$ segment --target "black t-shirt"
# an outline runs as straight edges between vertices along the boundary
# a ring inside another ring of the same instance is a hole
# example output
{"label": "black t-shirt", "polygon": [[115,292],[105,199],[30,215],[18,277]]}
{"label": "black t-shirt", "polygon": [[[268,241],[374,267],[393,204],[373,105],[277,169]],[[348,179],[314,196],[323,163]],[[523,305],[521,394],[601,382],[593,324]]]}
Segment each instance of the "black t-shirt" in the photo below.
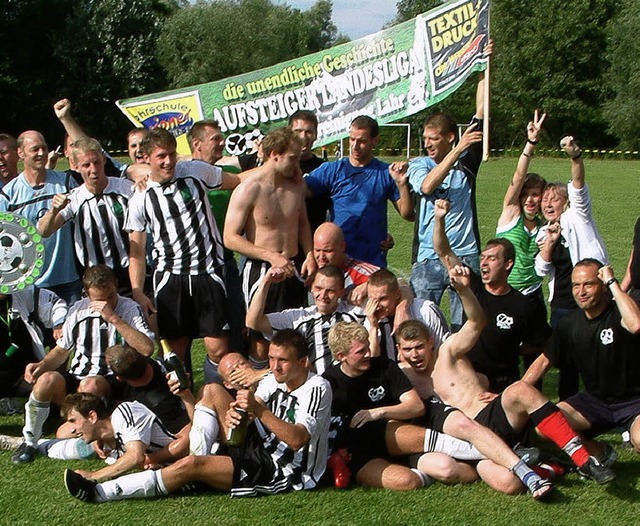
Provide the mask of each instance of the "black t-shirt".
{"label": "black t-shirt", "polygon": [[562,235],[554,247],[551,260],[555,270],[554,283],[554,292],[551,307],[555,309],[572,309],[577,308],[572,292],[571,277],[573,266],[568,248],[565,240]]}
{"label": "black t-shirt", "polygon": [[369,370],[357,377],[353,378],[343,373],[339,364],[328,369],[323,375],[329,382],[333,393],[331,414],[333,418],[339,417],[343,425],[347,425],[355,414],[362,409],[368,409],[399,404],[402,395],[412,389],[412,385],[406,376],[395,363],[384,357],[372,358]]}
{"label": "black t-shirt", "polygon": [[494,295],[487,291],[476,273],[472,273],[471,288],[483,309],[487,319],[487,324],[474,348],[467,355],[475,370],[487,376],[490,382],[490,389],[499,389],[520,378],[519,368],[520,344],[542,345],[549,336],[551,332],[543,310],[537,308],[535,300],[524,295],[512,288],[507,294],[500,296]]}
{"label": "black t-shirt", "polygon": [[554,366],[562,367],[566,363],[576,367],[582,376],[587,392],[609,403],[618,402],[640,397],[640,336],[631,334],[621,326],[621,315],[614,301],[610,301],[609,305],[601,315],[592,320],[587,319],[583,311],[578,308],[561,319],[544,352]]}
{"label": "black t-shirt", "polygon": [[165,374],[162,369],[159,363],[150,359],[149,360],[153,368],[153,376],[150,382],[146,386],[138,387],[134,387],[124,382],[123,399],[129,401],[137,401],[143,404],[157,415],[171,433],[176,433],[189,423],[189,418],[180,398],[172,394],[168,386]]}
{"label": "black t-shirt", "polygon": [[[307,212],[312,234],[314,233],[318,226],[327,220],[327,214],[331,207],[331,199],[329,195],[322,195],[320,196],[315,196],[306,199],[306,204]],[[304,174],[308,174],[325,162],[319,157],[312,155],[312,157],[308,159],[300,161],[300,167],[303,173]]]}

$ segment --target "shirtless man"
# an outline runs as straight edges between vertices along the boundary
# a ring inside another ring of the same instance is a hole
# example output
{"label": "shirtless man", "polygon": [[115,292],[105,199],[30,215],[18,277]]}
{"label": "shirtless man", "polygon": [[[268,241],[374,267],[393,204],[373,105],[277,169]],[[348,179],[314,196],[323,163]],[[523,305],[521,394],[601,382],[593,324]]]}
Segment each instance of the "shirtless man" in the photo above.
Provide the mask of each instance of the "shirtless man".
{"label": "shirtless man", "polygon": [[[491,429],[511,446],[520,441],[527,423],[532,422],[540,434],[553,441],[568,454],[579,468],[581,474],[590,478],[601,484],[607,483],[615,478],[614,473],[591,456],[558,408],[530,384],[520,381],[513,383],[497,396],[485,396],[486,384],[474,370],[466,354],[477,341],[479,334],[467,334],[466,323],[460,333],[462,337],[442,345],[434,351],[433,341],[426,327],[411,325],[407,322],[402,324],[397,331],[398,349],[410,367],[404,369],[414,385],[418,386],[422,397],[436,395],[445,403],[458,409],[471,418]],[[482,309],[470,289],[471,271],[467,266],[463,266],[448,247],[444,230],[444,208],[440,202],[436,202],[436,223],[434,227],[434,245],[441,256],[443,264],[448,266],[451,283],[462,300],[465,312],[470,320],[478,315],[477,309]],[[482,476],[502,478],[510,474],[501,472],[489,465],[490,472],[483,473],[484,467],[478,467]]]}
{"label": "shirtless man", "polygon": [[[261,278],[269,267],[282,268],[287,279],[271,288],[265,309],[266,313],[303,306],[306,295],[304,284],[300,277],[310,275],[317,269],[313,254],[311,234],[305,207],[305,189],[300,179],[299,162],[301,151],[301,141],[288,126],[273,131],[266,136],[263,142],[264,164],[253,170],[234,192],[231,198],[224,230],[224,241],[226,247],[247,257],[243,272],[243,290],[247,308]],[[264,360],[265,347],[258,352]],[[302,263],[299,273],[294,263]],[[298,255],[299,247],[303,249],[303,255]]]}

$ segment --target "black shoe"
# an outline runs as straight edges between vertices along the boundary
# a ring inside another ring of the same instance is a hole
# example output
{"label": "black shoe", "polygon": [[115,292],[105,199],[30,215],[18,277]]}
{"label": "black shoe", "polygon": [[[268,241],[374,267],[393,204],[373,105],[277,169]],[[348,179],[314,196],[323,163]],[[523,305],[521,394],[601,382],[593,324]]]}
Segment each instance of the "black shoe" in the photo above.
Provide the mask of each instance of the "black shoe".
{"label": "black shoe", "polygon": [[513,449],[516,455],[530,467],[537,465],[540,461],[542,454],[540,449],[536,447],[523,447],[519,446]]}
{"label": "black shoe", "polygon": [[12,462],[17,465],[24,464],[32,461],[35,456],[36,456],[37,452],[36,448],[27,444],[24,441],[19,447],[16,452],[11,458]]}
{"label": "black shoe", "polygon": [[84,502],[95,502],[96,493],[95,490],[97,483],[87,479],[78,474],[74,470],[66,469],[64,473],[64,480],[66,488],[70,494],[72,496]]}
{"label": "black shoe", "polygon": [[577,470],[582,476],[593,480],[598,484],[603,485],[608,483],[615,479],[616,475],[611,469],[604,466],[594,457],[590,456],[588,461]]}
{"label": "black shoe", "polygon": [[616,461],[618,457],[616,450],[612,446],[607,443],[603,443],[604,448],[600,459],[600,463],[607,468],[611,468]]}

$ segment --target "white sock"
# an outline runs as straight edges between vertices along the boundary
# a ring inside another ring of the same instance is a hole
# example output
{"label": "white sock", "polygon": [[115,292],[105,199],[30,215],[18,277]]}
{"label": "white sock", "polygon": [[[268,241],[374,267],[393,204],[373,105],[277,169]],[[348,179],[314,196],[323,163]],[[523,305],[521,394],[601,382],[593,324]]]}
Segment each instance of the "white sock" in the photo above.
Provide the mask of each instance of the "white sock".
{"label": "white sock", "polygon": [[213,446],[217,441],[220,428],[216,411],[198,403],[195,407],[192,426],[189,434],[190,448],[190,454],[202,456],[210,454]]}
{"label": "white sock", "polygon": [[27,444],[35,448],[38,440],[42,437],[42,429],[50,411],[50,402],[41,402],[34,398],[33,394],[31,394],[25,406],[25,424],[23,428],[23,436]]}
{"label": "white sock", "polygon": [[433,479],[430,476],[416,468],[411,468],[411,471],[415,473],[419,478],[421,482],[421,486],[423,487],[431,485],[433,483]]}
{"label": "white sock", "polygon": [[147,470],[122,476],[112,480],[97,484],[96,489],[96,502],[103,502],[117,500],[143,498],[151,498],[167,494],[168,492],[165,487],[159,470]]}
{"label": "white sock", "polygon": [[481,460],[485,458],[471,443],[436,431],[431,429],[426,429],[424,444],[424,452],[441,452],[455,459],[462,460]]}
{"label": "white sock", "polygon": [[86,443],[80,438],[73,438],[71,439],[39,439],[37,447],[39,453],[52,459],[67,460],[89,459],[97,455],[91,445]]}

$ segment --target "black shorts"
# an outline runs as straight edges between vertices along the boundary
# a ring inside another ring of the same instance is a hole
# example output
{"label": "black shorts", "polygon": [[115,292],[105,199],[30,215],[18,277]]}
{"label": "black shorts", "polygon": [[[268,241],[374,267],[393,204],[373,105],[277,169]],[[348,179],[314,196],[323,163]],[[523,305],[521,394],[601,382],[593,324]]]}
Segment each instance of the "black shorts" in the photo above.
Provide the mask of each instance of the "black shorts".
{"label": "black shorts", "polygon": [[263,447],[258,446],[254,448],[227,448],[226,454],[231,458],[234,467],[232,488],[230,493],[232,497],[254,497],[260,495],[270,495],[290,490],[292,486],[292,481],[273,460]]}
{"label": "black shorts", "polygon": [[519,432],[513,429],[507,418],[501,403],[502,395],[499,395],[475,416],[474,420],[493,431],[511,447],[513,447],[521,441],[524,435],[522,431]]}
{"label": "black shorts", "polygon": [[456,408],[446,404],[436,397],[430,397],[429,399],[423,400],[425,407],[425,416],[416,419],[411,423],[443,433],[443,427],[446,420],[452,413],[459,410]]}
{"label": "black shorts", "polygon": [[588,430],[581,431],[581,433],[590,438],[595,437],[617,427],[625,427],[629,429],[638,415],[640,415],[640,398],[614,403],[607,403],[588,393],[582,392],[563,400],[564,402],[576,410],[588,421],[591,426]]}
{"label": "black shorts", "polygon": [[207,337],[219,337],[229,330],[227,299],[222,277],[216,274],[209,274],[193,276],[187,275],[178,275],[156,271],[154,275],[154,293],[156,304],[160,337],[169,339],[184,337],[198,338]]}
{"label": "black shorts", "polygon": [[[306,289],[303,281],[299,277],[295,276],[278,283],[274,284],[270,286],[264,311],[265,314],[276,312],[291,308],[298,308],[306,304]],[[249,259],[247,259],[242,271],[242,287],[246,305],[248,307],[258,286],[260,281],[264,276],[271,265],[267,262]],[[302,261],[297,256],[294,260],[294,264],[299,270]]]}
{"label": "black shorts", "polygon": [[349,463],[352,473],[356,474],[362,467],[370,461],[376,458],[385,458],[389,457],[386,442],[386,434],[387,420],[376,420],[367,423],[358,428],[349,428],[347,431],[347,447],[351,457]]}

